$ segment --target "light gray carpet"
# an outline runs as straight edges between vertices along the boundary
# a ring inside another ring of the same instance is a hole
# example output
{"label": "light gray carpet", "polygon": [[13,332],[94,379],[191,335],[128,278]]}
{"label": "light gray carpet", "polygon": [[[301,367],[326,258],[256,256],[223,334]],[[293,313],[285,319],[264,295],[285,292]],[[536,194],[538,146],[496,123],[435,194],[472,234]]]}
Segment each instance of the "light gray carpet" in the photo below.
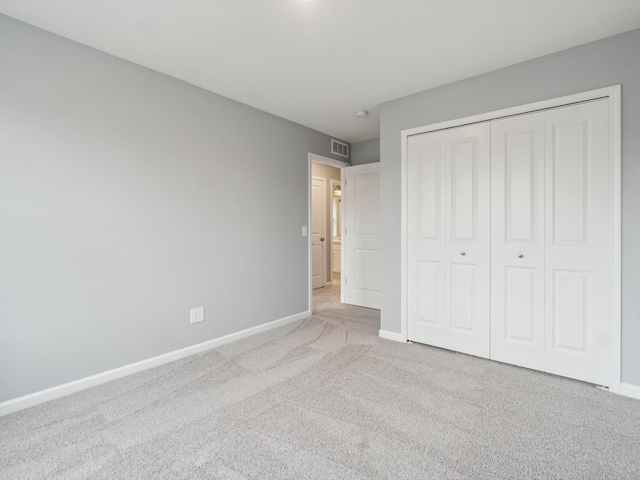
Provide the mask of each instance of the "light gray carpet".
{"label": "light gray carpet", "polygon": [[396,343],[378,339],[379,312],[355,307],[342,306],[321,311],[309,319],[29,409],[0,419],[0,479],[417,479],[504,478],[619,479],[640,478],[640,401],[609,394],[582,383],[425,346]]}

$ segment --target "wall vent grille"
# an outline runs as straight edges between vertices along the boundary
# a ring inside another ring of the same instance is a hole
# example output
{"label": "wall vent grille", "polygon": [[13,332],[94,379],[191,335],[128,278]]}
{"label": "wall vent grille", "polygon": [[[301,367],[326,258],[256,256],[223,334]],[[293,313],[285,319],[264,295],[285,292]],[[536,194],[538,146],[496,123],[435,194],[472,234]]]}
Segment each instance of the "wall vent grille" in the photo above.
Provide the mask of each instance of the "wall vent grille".
{"label": "wall vent grille", "polygon": [[349,145],[346,143],[337,140],[333,139],[331,141],[331,153],[345,158],[349,158]]}

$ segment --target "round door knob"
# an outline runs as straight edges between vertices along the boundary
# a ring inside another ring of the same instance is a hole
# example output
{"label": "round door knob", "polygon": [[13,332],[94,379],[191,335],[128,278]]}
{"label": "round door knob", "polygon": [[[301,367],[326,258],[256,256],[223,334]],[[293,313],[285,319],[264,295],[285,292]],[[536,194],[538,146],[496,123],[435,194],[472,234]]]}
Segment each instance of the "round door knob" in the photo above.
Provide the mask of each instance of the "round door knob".
{"label": "round door knob", "polygon": [[518,254],[518,258],[522,258],[525,256],[522,254]]}
{"label": "round door knob", "polygon": [[461,254],[463,256],[467,255],[466,254],[466,252],[462,251]]}
{"label": "round door knob", "polygon": [[324,242],[325,240],[324,236],[323,238],[322,236],[320,240]]}

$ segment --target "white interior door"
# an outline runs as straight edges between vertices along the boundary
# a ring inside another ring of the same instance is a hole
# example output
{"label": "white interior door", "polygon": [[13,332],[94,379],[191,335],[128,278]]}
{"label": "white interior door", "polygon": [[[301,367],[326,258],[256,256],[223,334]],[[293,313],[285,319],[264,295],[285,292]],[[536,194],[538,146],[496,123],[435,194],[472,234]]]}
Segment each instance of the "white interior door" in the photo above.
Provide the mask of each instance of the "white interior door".
{"label": "white interior door", "polygon": [[492,191],[491,212],[491,358],[497,360],[536,369],[544,369],[544,274],[545,270],[544,241],[544,138],[545,113],[541,112],[492,121],[491,164]]}
{"label": "white interior door", "polygon": [[546,273],[545,357],[546,371],[602,385],[610,385],[613,381],[614,321],[612,314],[615,291],[614,266],[614,234],[613,163],[609,158],[608,104],[607,99],[546,111],[545,155],[546,159],[545,173]]}
{"label": "white interior door", "polygon": [[473,125],[419,135],[408,139],[408,198],[407,211],[408,239],[407,249],[408,259],[408,338],[417,342],[440,346],[483,357],[489,357],[490,251],[490,128],[488,123]]}
{"label": "white interior door", "polygon": [[315,289],[325,286],[325,272],[326,268],[325,255],[326,233],[326,180],[322,177],[313,176],[311,190],[311,240],[312,244],[311,248],[312,262],[312,288]]}
{"label": "white interior door", "polygon": [[346,292],[345,303],[378,309],[380,309],[380,287],[381,283],[380,252],[380,163],[372,163],[343,169],[345,183],[342,192],[342,201],[345,214],[345,228],[342,243],[342,253],[345,257],[345,272],[343,272],[344,287]]}

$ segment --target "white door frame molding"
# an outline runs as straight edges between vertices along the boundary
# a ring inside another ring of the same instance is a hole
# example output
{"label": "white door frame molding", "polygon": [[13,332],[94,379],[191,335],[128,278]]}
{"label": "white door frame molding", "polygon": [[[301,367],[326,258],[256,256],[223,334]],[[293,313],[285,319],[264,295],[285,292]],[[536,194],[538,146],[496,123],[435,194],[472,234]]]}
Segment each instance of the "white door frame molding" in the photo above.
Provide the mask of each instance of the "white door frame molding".
{"label": "white door frame molding", "polygon": [[615,302],[611,317],[615,319],[614,366],[613,378],[617,379],[608,388],[615,393],[620,393],[621,357],[621,85],[604,88],[513,107],[429,125],[401,130],[401,301],[401,330],[398,340],[407,341],[407,199],[408,187],[407,170],[408,156],[407,145],[408,137],[415,135],[518,115],[556,108],[598,99],[609,98],[609,152],[612,164],[614,219],[614,252]]}
{"label": "white door frame molding", "polygon": [[308,310],[312,315],[313,311],[312,300],[312,281],[311,277],[312,267],[312,250],[310,229],[311,227],[311,202],[312,180],[312,163],[314,162],[340,168],[340,169],[351,166],[349,162],[334,159],[313,153],[309,151],[308,156],[307,189],[307,259],[308,271],[307,275],[308,287]]}

